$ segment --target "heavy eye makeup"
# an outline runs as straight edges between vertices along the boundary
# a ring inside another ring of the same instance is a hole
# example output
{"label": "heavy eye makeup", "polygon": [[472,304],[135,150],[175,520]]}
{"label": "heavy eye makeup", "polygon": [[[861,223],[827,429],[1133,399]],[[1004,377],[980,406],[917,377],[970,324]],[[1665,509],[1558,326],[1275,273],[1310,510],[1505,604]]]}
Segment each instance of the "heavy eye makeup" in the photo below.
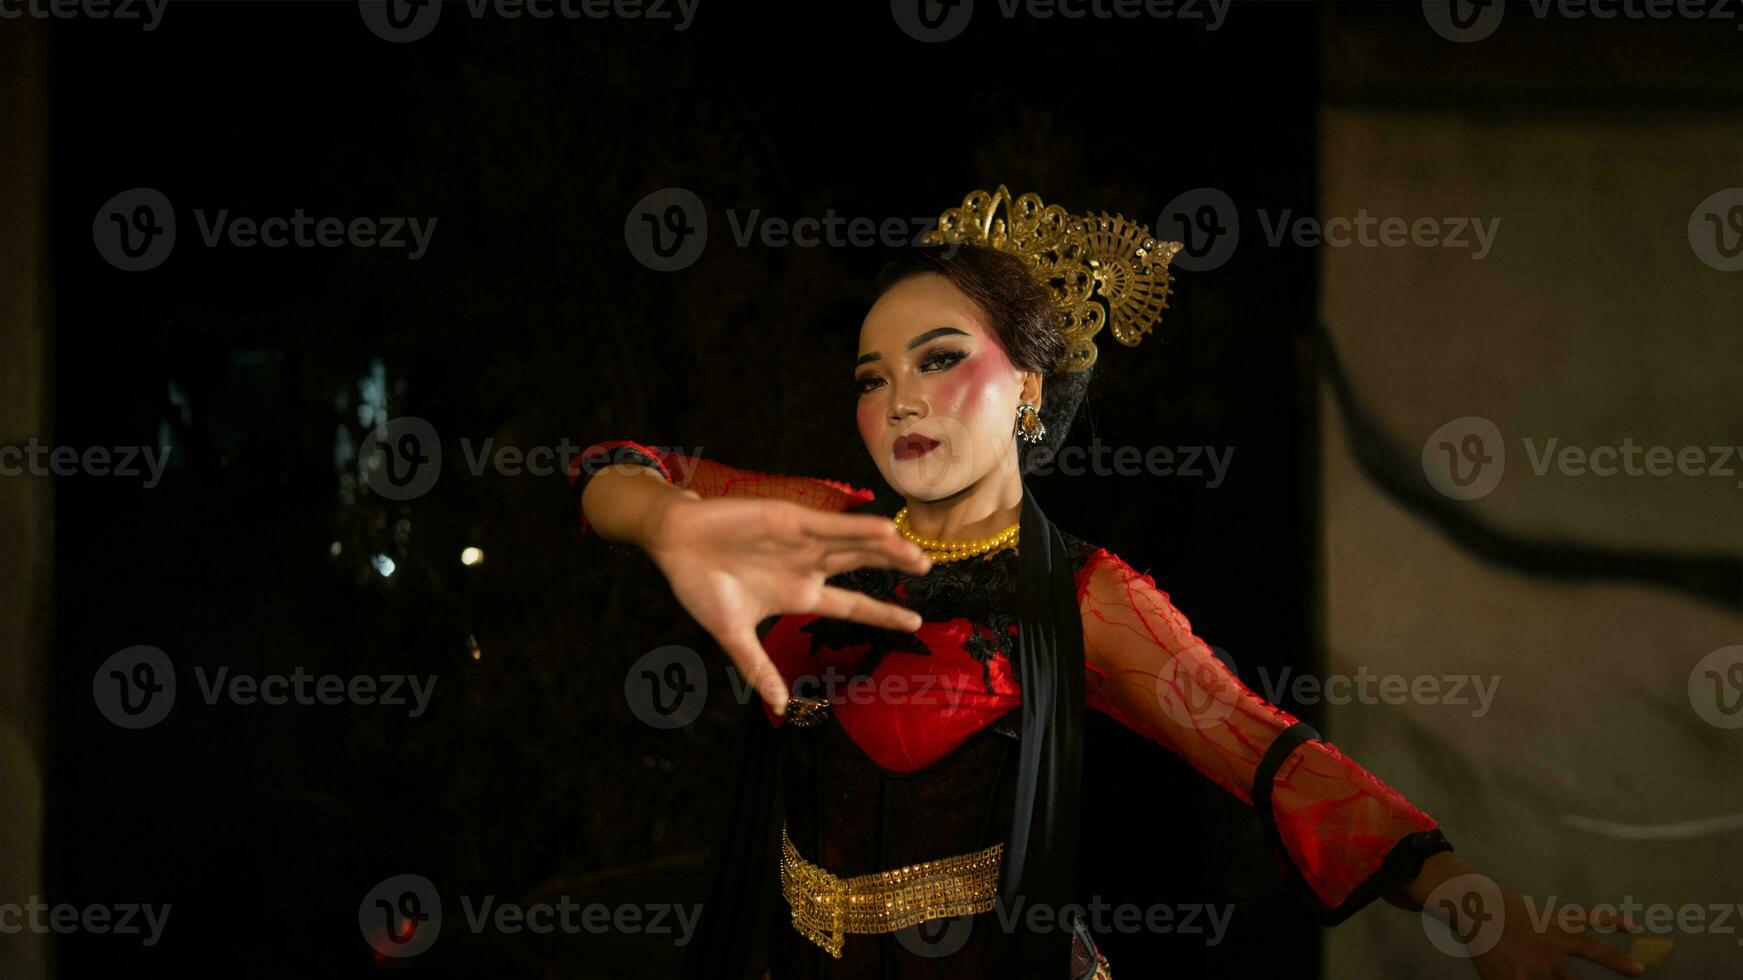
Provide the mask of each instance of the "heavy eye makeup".
{"label": "heavy eye makeup", "polygon": [[[941,345],[925,351],[918,361],[919,370],[924,373],[935,373],[949,370],[969,356],[967,351],[946,345]],[[854,383],[855,392],[862,395],[875,389],[882,384],[883,379],[873,372],[866,372],[856,377]]]}

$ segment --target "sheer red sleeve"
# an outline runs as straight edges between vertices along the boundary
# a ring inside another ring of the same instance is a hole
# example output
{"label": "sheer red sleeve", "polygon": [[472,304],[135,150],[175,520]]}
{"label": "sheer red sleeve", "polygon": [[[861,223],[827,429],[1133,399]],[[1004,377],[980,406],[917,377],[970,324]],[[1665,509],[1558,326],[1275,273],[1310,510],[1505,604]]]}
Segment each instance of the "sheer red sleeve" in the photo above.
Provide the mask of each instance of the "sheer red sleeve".
{"label": "sheer red sleeve", "polygon": [[1329,744],[1299,720],[1258,697],[1220,660],[1148,575],[1142,575],[1104,548],[1095,550],[1078,571],[1078,590],[1085,631],[1087,703],[1167,748],[1247,804],[1264,806],[1258,816],[1285,859],[1284,872],[1312,891],[1326,923],[1337,923],[1374,899],[1414,879],[1428,855],[1451,848],[1434,819]]}
{"label": "sheer red sleeve", "polygon": [[[580,496],[589,478],[606,466],[627,463],[647,466],[659,472],[668,482],[706,497],[750,497],[788,501],[813,508],[839,512],[872,500],[873,493],[839,481],[818,478],[762,473],[736,468],[704,457],[623,440],[598,442],[586,448],[570,465],[568,475],[578,510]],[[588,529],[588,521],[583,513],[580,528],[585,533]]]}

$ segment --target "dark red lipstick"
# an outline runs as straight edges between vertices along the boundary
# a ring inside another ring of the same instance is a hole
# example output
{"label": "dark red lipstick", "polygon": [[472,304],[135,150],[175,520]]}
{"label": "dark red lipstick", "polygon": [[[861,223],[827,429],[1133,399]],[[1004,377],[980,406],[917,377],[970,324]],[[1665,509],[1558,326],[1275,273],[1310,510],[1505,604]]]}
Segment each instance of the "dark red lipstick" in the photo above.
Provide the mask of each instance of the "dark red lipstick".
{"label": "dark red lipstick", "polygon": [[896,459],[903,460],[916,458],[923,455],[939,445],[939,441],[919,434],[910,434],[897,438],[893,444],[893,454]]}

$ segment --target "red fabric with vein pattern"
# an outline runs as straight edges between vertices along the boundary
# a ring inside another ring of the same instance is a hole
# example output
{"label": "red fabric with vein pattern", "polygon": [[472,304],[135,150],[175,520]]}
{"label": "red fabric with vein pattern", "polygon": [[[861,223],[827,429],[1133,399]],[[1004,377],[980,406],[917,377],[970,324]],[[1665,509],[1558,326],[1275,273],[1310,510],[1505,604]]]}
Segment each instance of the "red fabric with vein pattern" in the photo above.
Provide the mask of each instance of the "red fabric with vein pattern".
{"label": "red fabric with vein pattern", "polygon": [[[653,458],[667,481],[705,497],[748,497],[789,501],[818,509],[839,512],[873,499],[873,493],[838,481],[818,478],[760,473],[736,468],[705,458],[624,440],[598,442],[589,446],[571,463],[568,476],[572,486],[582,477],[582,462],[621,446],[631,447]],[[580,526],[583,533],[589,530],[588,521],[583,513]]]}
{"label": "red fabric with vein pattern", "polygon": [[[1254,772],[1274,738],[1298,720],[1249,690],[1192,630],[1189,622],[1152,580],[1104,549],[1098,549],[1078,572],[1080,607],[1084,616],[1089,703],[1179,755],[1199,771],[1250,805]],[[1437,822],[1329,744],[1312,740],[1298,747],[1277,770],[1271,801],[1279,836],[1304,878],[1327,908],[1336,908],[1364,880],[1377,871],[1392,846],[1408,834],[1437,828]]]}

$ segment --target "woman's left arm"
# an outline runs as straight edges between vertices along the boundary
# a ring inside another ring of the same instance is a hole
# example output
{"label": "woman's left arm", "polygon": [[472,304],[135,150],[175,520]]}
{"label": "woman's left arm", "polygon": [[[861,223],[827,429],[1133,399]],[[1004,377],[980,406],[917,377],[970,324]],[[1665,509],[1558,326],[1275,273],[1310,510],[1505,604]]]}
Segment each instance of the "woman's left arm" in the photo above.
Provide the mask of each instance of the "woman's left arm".
{"label": "woman's left arm", "polygon": [[[1208,778],[1252,806],[1287,861],[1287,867],[1318,900],[1324,922],[1334,925],[1380,896],[1401,907],[1443,914],[1450,895],[1456,910],[1472,908],[1464,888],[1483,878],[1454,854],[1436,821],[1296,719],[1253,693],[1192,629],[1189,622],[1152,581],[1103,548],[1092,554],[1077,575],[1084,630],[1088,704],[1176,753]],[[1492,948],[1472,956],[1481,977],[1559,977],[1565,954],[1584,956],[1628,976],[1644,969],[1585,932],[1583,922],[1536,931],[1519,897],[1489,886],[1504,899],[1502,927]]]}

